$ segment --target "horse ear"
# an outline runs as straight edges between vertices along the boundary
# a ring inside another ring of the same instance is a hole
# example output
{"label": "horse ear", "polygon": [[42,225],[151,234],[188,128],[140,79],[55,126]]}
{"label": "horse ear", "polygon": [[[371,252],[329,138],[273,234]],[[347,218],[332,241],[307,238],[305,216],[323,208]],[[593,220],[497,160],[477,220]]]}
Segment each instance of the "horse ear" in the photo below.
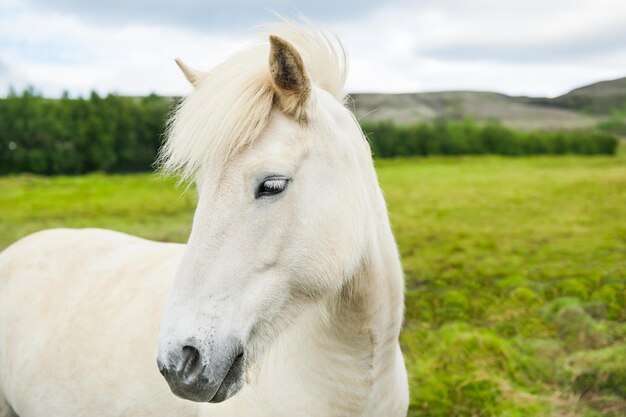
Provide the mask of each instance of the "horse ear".
{"label": "horse ear", "polygon": [[175,61],[178,66],[181,70],[188,81],[194,86],[196,86],[204,74],[200,71],[191,68],[184,63],[180,58],[176,58]]}
{"label": "horse ear", "polygon": [[284,40],[274,35],[270,35],[270,52],[269,63],[272,82],[275,94],[275,100],[283,112],[302,123],[307,123],[307,118],[305,111],[305,105],[310,95],[311,85],[305,70],[301,56],[291,44]]}

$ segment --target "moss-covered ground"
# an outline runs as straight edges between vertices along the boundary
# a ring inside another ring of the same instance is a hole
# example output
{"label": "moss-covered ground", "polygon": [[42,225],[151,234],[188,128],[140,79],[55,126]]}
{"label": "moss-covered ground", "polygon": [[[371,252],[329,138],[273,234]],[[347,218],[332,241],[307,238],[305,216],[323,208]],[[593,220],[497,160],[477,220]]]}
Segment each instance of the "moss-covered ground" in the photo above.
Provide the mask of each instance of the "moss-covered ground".
{"label": "moss-covered ground", "polygon": [[[410,416],[626,416],[626,157],[613,157],[550,157],[516,158],[483,157],[377,160],[377,166],[406,273],[406,324],[401,338],[412,386]],[[97,174],[77,177],[50,177],[16,176],[0,178],[0,249],[28,233],[51,227],[109,227],[156,240],[184,241],[189,231],[195,200],[194,192],[176,188],[173,180],[147,174],[114,176]]]}

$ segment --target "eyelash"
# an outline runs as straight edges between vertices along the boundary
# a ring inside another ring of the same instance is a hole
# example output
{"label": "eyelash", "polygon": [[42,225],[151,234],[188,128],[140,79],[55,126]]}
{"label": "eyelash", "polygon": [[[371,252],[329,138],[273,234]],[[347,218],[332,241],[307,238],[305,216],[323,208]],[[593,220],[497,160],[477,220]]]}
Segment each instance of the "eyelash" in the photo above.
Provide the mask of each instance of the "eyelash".
{"label": "eyelash", "polygon": [[269,196],[278,194],[284,191],[287,187],[289,180],[288,178],[278,177],[270,177],[264,179],[260,184],[256,191],[255,196],[257,199],[264,196]]}

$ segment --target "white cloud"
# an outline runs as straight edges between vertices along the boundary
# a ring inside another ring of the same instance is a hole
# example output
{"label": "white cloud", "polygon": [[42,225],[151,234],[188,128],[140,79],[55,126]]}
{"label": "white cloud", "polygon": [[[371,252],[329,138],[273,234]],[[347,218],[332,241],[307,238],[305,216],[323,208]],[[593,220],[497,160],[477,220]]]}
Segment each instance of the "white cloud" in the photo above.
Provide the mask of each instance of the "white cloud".
{"label": "white cloud", "polygon": [[153,92],[164,94],[180,94],[186,91],[187,86],[172,59],[179,56],[197,66],[210,66],[244,44],[244,38],[202,33],[176,28],[140,25],[127,25],[114,30],[101,27],[90,26],[74,17],[61,14],[23,13],[16,19],[0,17],[0,38],[7,47],[3,48],[2,59],[12,64],[13,71],[21,73],[21,79],[7,80],[6,84],[12,83],[21,86],[29,82],[49,95],[57,95],[66,88],[75,94],[85,94],[93,89],[103,93],[110,92],[133,95],[146,94]]}
{"label": "white cloud", "polygon": [[[491,90],[520,95],[557,95],[582,84],[626,75],[626,8],[622,7],[622,0],[526,0],[425,0],[418,3],[401,1],[362,4],[363,10],[351,17],[321,21],[321,25],[335,31],[345,43],[351,57],[351,74],[348,85],[349,91],[427,91],[457,89]],[[0,95],[11,84],[21,88],[29,82],[48,95],[57,95],[66,88],[73,94],[85,94],[91,90],[137,95],[153,92],[169,95],[186,93],[188,87],[173,63],[173,58],[179,56],[198,68],[207,69],[243,45],[250,32],[238,28],[213,30],[201,29],[197,22],[189,26],[130,17],[115,24],[97,24],[94,19],[99,8],[71,11],[76,2],[63,1],[64,7],[52,11],[12,0],[6,0],[0,7],[0,60],[6,68],[0,75]],[[162,3],[162,16],[172,7],[184,7],[173,3]],[[114,13],[108,13],[106,19],[113,19]]]}
{"label": "white cloud", "polygon": [[364,19],[332,25],[346,44],[354,62],[349,88],[354,91],[430,91],[455,89],[494,90],[516,95],[558,95],[578,86],[599,80],[626,76],[626,8],[621,7],[621,0],[575,1],[540,1],[449,0],[445,1],[425,1],[400,10],[392,6],[375,11]]}

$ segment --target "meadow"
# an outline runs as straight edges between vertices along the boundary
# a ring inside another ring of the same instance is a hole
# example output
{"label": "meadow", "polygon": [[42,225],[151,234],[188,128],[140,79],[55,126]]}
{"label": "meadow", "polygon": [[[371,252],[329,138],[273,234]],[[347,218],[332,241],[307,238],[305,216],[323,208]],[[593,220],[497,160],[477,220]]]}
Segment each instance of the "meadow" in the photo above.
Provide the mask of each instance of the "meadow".
{"label": "meadow", "polygon": [[[406,323],[401,337],[411,384],[411,416],[626,416],[626,155],[585,157],[563,156],[506,158],[491,156],[377,160],[377,167],[406,274]],[[32,231],[54,227],[100,227],[116,229],[151,239],[184,242],[190,229],[195,200],[194,190],[176,187],[175,180],[151,174],[116,175],[94,174],[70,177],[43,177],[24,175],[0,177],[0,249]]]}

